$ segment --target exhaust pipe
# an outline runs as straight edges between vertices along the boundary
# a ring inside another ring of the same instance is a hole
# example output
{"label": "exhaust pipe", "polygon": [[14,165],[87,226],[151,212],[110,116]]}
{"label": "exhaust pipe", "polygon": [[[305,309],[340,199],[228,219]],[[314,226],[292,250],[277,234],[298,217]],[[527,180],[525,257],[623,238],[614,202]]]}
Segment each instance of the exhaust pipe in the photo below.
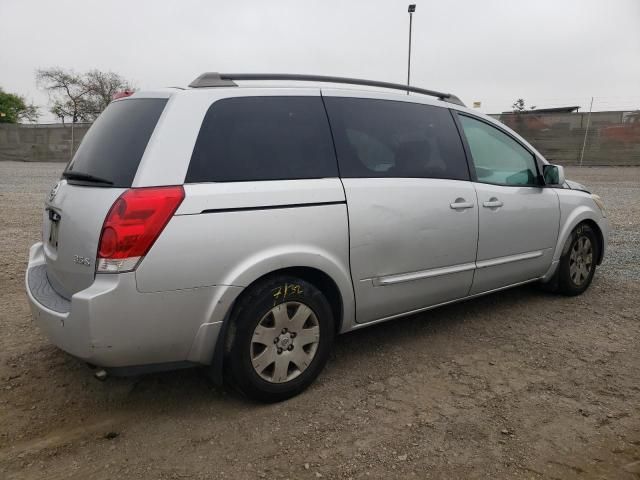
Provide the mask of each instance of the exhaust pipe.
{"label": "exhaust pipe", "polygon": [[108,373],[103,369],[99,369],[101,370],[97,370],[94,374],[95,378],[100,381],[104,381],[107,379],[108,375]]}

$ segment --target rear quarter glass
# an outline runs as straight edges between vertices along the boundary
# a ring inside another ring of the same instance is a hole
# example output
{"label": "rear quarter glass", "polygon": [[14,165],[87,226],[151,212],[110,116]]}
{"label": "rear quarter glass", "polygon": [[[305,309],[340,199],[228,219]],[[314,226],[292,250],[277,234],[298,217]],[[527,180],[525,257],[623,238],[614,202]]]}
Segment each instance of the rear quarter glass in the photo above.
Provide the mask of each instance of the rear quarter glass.
{"label": "rear quarter glass", "polygon": [[320,97],[294,96],[290,97],[272,96],[265,97],[251,96],[219,100],[210,107],[205,116],[196,142],[186,178],[186,183],[305,179],[338,177],[338,169],[328,120]]}
{"label": "rear quarter glass", "polygon": [[[67,171],[88,174],[112,182],[110,186],[127,188],[131,186],[147,144],[166,105],[168,99],[158,98],[132,98],[112,103],[106,108],[90,128],[69,165]],[[69,183],[83,184],[82,181],[69,179]]]}

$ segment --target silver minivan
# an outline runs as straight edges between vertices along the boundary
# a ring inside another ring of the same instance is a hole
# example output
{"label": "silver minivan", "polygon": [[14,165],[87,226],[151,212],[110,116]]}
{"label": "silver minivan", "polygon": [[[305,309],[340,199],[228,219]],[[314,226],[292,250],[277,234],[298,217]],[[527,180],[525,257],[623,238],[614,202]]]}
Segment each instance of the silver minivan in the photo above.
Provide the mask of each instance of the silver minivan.
{"label": "silver minivan", "polygon": [[400,85],[334,77],[211,73],[200,76],[186,89],[174,88],[142,92],[112,102],[95,122],[45,202],[42,240],[31,247],[26,275],[26,289],[35,321],[57,347],[100,368],[100,374],[128,375],[202,365],[216,382],[229,379],[242,393],[262,401],[279,401],[297,394],[313,382],[327,362],[334,335],[533,281],[567,296],[585,292],[607,247],[608,224],[601,199],[580,185],[564,179],[563,167],[551,165],[525,140],[495,120],[468,109],[453,95]]}

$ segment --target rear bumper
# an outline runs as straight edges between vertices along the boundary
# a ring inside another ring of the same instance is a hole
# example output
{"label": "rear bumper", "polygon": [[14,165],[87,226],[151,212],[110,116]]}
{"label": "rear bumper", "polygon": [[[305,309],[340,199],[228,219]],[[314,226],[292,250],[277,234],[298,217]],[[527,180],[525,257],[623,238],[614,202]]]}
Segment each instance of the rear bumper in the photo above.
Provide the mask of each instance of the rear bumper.
{"label": "rear bumper", "polygon": [[90,287],[75,294],[68,300],[58,295],[48,282],[42,242],[31,246],[25,280],[27,294],[34,321],[52,343],[74,356],[101,367],[134,367],[187,361],[198,364],[207,364],[211,362],[216,341],[224,316],[241,289],[229,286],[216,286],[148,293],[140,293],[136,287],[135,273],[115,274],[98,274]]}

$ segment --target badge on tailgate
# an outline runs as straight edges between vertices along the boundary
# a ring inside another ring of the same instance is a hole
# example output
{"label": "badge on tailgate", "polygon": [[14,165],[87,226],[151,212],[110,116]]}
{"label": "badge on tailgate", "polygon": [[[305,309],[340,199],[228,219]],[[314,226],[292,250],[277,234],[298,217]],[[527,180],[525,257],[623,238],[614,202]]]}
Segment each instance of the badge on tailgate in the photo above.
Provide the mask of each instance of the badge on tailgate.
{"label": "badge on tailgate", "polygon": [[89,258],[77,255],[74,255],[73,259],[74,263],[86,266],[90,266],[91,261],[90,260]]}

